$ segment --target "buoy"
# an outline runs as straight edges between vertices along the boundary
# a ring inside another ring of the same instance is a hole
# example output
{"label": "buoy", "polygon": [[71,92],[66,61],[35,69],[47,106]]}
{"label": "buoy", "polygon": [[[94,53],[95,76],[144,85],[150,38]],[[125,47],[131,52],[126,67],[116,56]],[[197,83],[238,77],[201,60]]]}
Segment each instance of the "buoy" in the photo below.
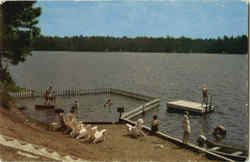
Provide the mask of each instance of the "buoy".
{"label": "buoy", "polygon": [[224,127],[220,125],[218,126],[214,129],[213,134],[215,137],[225,137],[226,135],[226,131]]}

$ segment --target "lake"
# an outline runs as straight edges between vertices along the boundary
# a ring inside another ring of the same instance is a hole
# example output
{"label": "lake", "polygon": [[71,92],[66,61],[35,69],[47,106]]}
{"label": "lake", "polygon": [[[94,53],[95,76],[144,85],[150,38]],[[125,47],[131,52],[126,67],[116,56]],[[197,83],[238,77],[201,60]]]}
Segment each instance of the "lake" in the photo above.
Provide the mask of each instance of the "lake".
{"label": "lake", "polygon": [[28,58],[26,62],[15,67],[11,67],[10,71],[16,81],[20,86],[37,90],[47,87],[51,81],[56,88],[83,88],[81,89],[110,87],[127,90],[161,98],[161,106],[142,117],[149,126],[153,115],[158,113],[160,124],[160,130],[167,133],[172,136],[182,138],[183,131],[181,123],[183,119],[183,114],[170,113],[166,112],[166,103],[173,100],[182,99],[199,102],[201,101],[201,89],[204,84],[208,88],[208,92],[214,96],[214,100],[217,107],[215,112],[202,116],[191,116],[191,141],[194,143],[202,131],[208,138],[213,138],[211,134],[214,128],[218,125],[223,125],[227,131],[227,137],[221,141],[222,143],[244,147],[248,146],[248,55],[229,55],[207,54],[175,54],[153,53],[113,52],[81,52],[59,51],[55,52],[49,51],[34,51],[32,56]]}

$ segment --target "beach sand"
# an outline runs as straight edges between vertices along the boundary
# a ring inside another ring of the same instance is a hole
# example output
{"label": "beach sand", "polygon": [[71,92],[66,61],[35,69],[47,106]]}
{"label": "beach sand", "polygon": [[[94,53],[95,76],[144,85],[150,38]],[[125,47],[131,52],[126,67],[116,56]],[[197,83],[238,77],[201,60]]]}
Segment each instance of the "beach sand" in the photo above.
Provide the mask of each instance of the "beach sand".
{"label": "beach sand", "polygon": [[[121,124],[97,125],[99,130],[104,128],[107,129],[107,137],[105,141],[97,144],[90,144],[84,140],[79,140],[73,139],[70,135],[66,135],[61,132],[56,132],[48,131],[47,125],[34,121],[24,122],[27,118],[21,111],[13,107],[9,110],[0,107],[0,134],[8,136],[34,144],[40,145],[56,151],[60,153],[68,154],[85,160],[96,161],[113,161],[117,160],[127,162],[139,161],[166,162],[168,161],[173,162],[181,162],[187,161],[191,162],[214,161],[209,159],[202,153],[196,153],[177,145],[157,137],[146,134],[146,136],[137,139],[127,136],[126,128],[125,125]],[[0,151],[1,159],[11,161],[16,160],[23,161],[34,160],[16,154],[17,150],[0,145]],[[41,157],[37,160],[43,161],[52,160]]]}

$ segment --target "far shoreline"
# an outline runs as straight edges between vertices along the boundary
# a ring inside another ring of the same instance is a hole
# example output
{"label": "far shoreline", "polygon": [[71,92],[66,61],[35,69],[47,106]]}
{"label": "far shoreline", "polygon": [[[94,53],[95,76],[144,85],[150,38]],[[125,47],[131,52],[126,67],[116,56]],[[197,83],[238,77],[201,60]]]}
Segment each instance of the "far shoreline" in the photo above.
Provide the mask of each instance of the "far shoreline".
{"label": "far shoreline", "polygon": [[125,53],[129,53],[144,54],[158,54],[175,55],[242,55],[240,56],[244,55],[248,55],[248,53],[193,53],[195,52],[191,53],[175,52],[151,52],[143,51],[145,52],[131,51],[78,51],[62,50],[32,50],[31,53],[34,52],[64,52],[81,53],[101,53],[105,54],[110,53],[121,53],[121,54]]}

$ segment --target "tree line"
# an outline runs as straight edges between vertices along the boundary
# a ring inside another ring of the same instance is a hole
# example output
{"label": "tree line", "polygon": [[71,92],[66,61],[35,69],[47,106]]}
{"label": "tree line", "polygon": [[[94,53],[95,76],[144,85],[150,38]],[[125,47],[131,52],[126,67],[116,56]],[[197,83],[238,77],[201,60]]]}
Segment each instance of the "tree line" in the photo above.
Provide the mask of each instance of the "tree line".
{"label": "tree line", "polygon": [[123,37],[97,36],[74,36],[70,37],[46,36],[42,35],[37,38],[33,40],[32,46],[33,50],[56,50],[79,51],[116,51],[139,52],[155,52],[178,53],[214,53],[237,54],[246,54],[248,49],[248,36],[244,35],[233,37],[224,36],[223,38],[197,39],[188,38],[186,37],[174,38],[170,36],[164,37],[155,38],[151,37],[143,37],[129,38],[125,36]]}

